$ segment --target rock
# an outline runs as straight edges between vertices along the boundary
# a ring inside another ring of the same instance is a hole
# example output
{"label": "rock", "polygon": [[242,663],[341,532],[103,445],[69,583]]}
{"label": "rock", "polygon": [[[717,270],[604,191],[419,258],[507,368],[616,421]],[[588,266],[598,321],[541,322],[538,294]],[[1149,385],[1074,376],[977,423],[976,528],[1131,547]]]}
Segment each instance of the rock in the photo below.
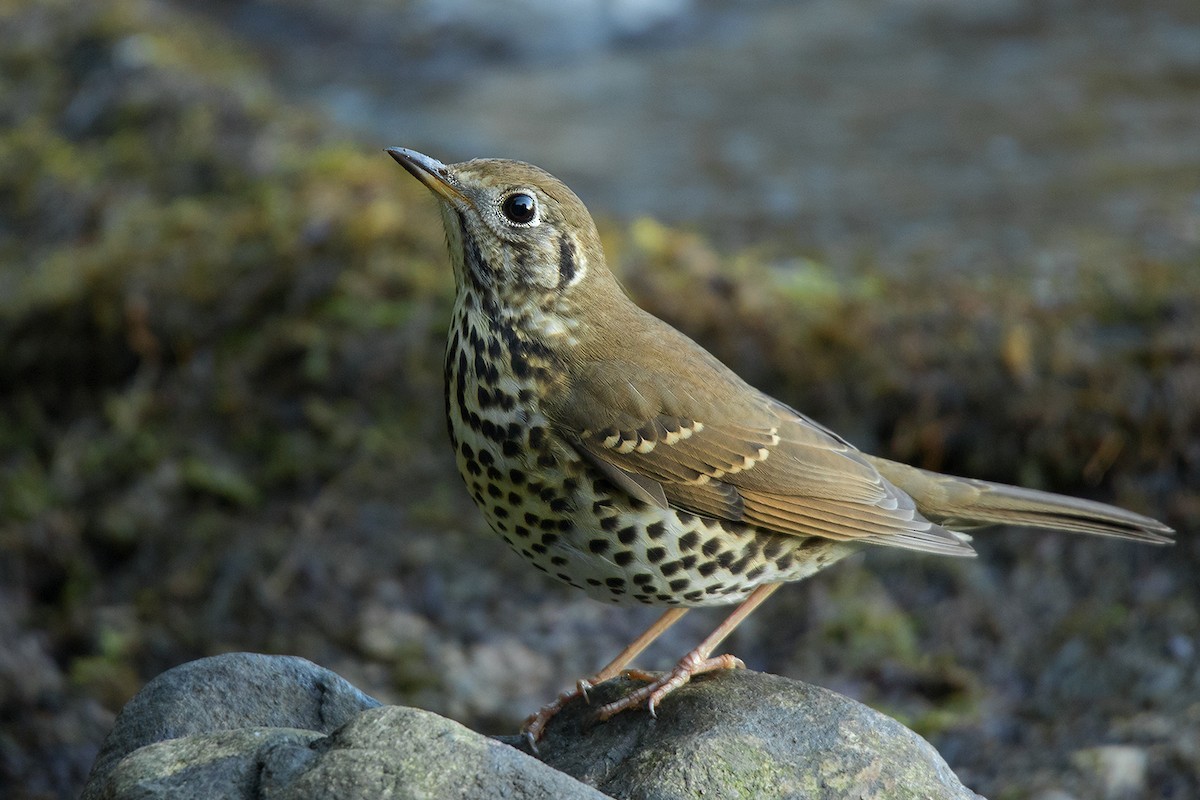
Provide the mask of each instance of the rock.
{"label": "rock", "polygon": [[218,799],[259,797],[270,782],[259,778],[279,770],[282,758],[282,772],[293,770],[300,753],[321,737],[317,732],[282,728],[243,728],[195,734],[161,741],[138,748],[100,772],[93,772],[84,790],[83,800],[115,800],[183,797]]}
{"label": "rock", "polygon": [[[657,710],[657,720],[645,712],[625,712],[602,724],[593,724],[589,706],[577,700],[552,721],[539,748],[542,760],[613,797],[643,800],[671,800],[698,796],[809,799],[860,798],[976,800],[980,797],[964,787],[931,745],[894,720],[837,693],[775,676],[739,670],[703,676],[672,694]],[[596,688],[591,694],[592,706],[617,698],[632,685],[619,679]]]}
{"label": "rock", "polygon": [[[153,680],[122,711],[97,760],[83,800],[174,797],[295,799],[306,798],[484,798],[594,800],[607,796],[640,800],[704,797],[805,798],[919,798],[923,800],[976,800],[928,743],[893,720],[841,695],[782,678],[739,670],[702,677],[677,691],[660,706],[657,720],[645,712],[627,712],[603,724],[593,724],[591,708],[581,700],[571,704],[551,724],[540,746],[540,760],[427,711],[378,704],[336,675],[300,658],[236,654],[205,659],[173,669]],[[616,679],[593,690],[593,705],[611,700],[630,688],[630,682]],[[523,748],[524,740],[516,735],[506,740]]]}
{"label": "rock", "polygon": [[394,706],[367,711],[322,742],[307,766],[296,760],[297,767],[275,778],[288,778],[284,791],[266,794],[271,798],[303,800],[310,798],[427,798],[431,800],[504,797],[513,800],[604,800],[601,793],[503,743],[474,732],[450,720],[422,710]]}
{"label": "rock", "polygon": [[114,800],[179,797],[285,800],[315,798],[368,799],[396,797],[431,800],[505,797],[514,800],[600,800],[602,794],[514,749],[429,712],[399,707],[382,707],[335,674],[300,658],[235,654],[204,659],[175,668],[152,680],[122,711],[97,760],[83,794],[84,800]]}
{"label": "rock", "polygon": [[121,711],[93,766],[82,800],[101,795],[88,794],[103,783],[108,771],[125,756],[146,745],[193,735],[250,728],[285,728],[330,733],[361,711],[381,705],[332,672],[298,657],[235,653],[192,661],[169,670],[149,682]]}

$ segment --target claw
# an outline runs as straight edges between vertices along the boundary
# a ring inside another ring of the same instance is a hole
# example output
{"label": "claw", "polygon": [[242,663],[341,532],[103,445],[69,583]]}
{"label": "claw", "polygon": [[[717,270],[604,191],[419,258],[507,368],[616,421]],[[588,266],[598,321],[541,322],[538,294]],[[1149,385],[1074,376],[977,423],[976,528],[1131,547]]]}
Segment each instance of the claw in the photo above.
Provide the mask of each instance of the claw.
{"label": "claw", "polygon": [[622,711],[638,707],[644,701],[651,716],[657,718],[657,707],[668,694],[691,680],[692,676],[715,670],[744,668],[744,663],[730,654],[713,658],[709,655],[739,623],[777,588],[779,584],[765,584],[756,588],[713,633],[696,648],[683,657],[669,673],[659,674],[624,668],[642,651],[686,612],[686,608],[671,608],[611,662],[592,678],[579,681],[573,690],[568,690],[524,722],[522,730],[533,752],[537,752],[535,744],[541,737],[549,721],[572,700],[581,695],[589,703],[588,692],[594,686],[621,673],[632,680],[640,680],[648,682],[619,700],[601,706],[596,712],[597,719],[605,720]]}
{"label": "claw", "polygon": [[629,670],[624,673],[629,678],[649,680],[647,684],[631,692],[619,700],[606,704],[598,709],[597,716],[600,720],[606,720],[623,711],[639,707],[644,701],[651,716],[657,719],[657,707],[671,692],[689,682],[693,676],[717,670],[744,668],[743,662],[730,654],[707,659],[698,651],[692,651],[685,656],[669,673],[650,674],[636,670]]}

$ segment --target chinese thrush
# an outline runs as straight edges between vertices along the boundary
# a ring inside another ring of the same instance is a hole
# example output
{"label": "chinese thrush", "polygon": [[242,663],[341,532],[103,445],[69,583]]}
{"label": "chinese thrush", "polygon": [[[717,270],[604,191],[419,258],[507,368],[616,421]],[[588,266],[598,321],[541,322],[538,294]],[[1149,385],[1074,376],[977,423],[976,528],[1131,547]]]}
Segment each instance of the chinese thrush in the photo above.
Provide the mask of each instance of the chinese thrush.
{"label": "chinese thrush", "polygon": [[[387,152],[438,197],[457,289],[445,360],[446,402],[450,439],[467,488],[493,529],[537,568],[602,600],[668,606],[666,613],[604,669],[527,720],[524,731],[535,742],[554,713],[588,686],[624,672],[650,682],[630,695],[598,710],[601,719],[646,702],[651,710],[671,691],[703,671],[741,666],[733,656],[710,657],[723,638],[780,584],[804,578],[870,543],[958,557],[975,554],[961,530],[991,524],[1010,524],[1110,536],[1157,544],[1171,543],[1171,529],[1153,519],[1101,503],[921,470],[860,452],[840,436],[748,384],[696,343],[631,302],[608,269],[591,216],[571,189],[538,167],[514,161],[480,159],[448,166],[412,150],[390,147]],[[631,660],[691,607],[741,603],[719,628],[664,675],[625,671]]]}

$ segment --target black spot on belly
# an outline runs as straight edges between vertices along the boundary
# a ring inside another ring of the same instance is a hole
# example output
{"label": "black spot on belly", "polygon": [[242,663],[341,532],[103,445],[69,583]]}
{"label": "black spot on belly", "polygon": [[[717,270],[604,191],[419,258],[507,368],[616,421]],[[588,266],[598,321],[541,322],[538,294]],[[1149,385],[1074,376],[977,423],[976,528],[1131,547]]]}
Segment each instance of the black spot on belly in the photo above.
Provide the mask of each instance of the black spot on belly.
{"label": "black spot on belly", "polygon": [[537,450],[541,449],[544,445],[546,440],[546,431],[544,427],[538,426],[534,426],[529,429],[528,438],[529,445],[532,449]]}
{"label": "black spot on belly", "polygon": [[697,545],[699,541],[699,536],[695,531],[691,531],[683,535],[679,540],[679,546],[681,550],[685,551],[694,549]]}

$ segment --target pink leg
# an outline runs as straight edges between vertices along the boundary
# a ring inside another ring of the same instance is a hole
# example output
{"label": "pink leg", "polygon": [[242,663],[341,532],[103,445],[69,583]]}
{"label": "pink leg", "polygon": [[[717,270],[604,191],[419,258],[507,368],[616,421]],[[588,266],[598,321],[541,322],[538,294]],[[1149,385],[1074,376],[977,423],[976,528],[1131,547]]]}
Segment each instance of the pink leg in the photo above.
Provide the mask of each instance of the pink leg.
{"label": "pink leg", "polygon": [[655,715],[656,706],[671,692],[690,681],[692,676],[715,670],[743,668],[744,664],[732,655],[710,657],[712,652],[744,619],[776,590],[780,584],[767,584],[758,587],[737,607],[721,625],[692,651],[685,655],[670,672],[659,675],[650,674],[640,671],[626,671],[626,675],[635,679],[652,680],[649,684],[636,690],[623,698],[603,706],[597,712],[599,719],[605,720],[622,711],[637,707],[646,702],[651,715]]}
{"label": "pink leg", "polygon": [[590,678],[580,681],[574,689],[564,691],[552,702],[526,719],[521,728],[532,748],[536,750],[536,745],[549,721],[568,703],[581,695],[586,696],[586,691],[593,686],[608,680],[622,673],[629,663],[687,612],[688,608],[670,608],[598,673]]}

